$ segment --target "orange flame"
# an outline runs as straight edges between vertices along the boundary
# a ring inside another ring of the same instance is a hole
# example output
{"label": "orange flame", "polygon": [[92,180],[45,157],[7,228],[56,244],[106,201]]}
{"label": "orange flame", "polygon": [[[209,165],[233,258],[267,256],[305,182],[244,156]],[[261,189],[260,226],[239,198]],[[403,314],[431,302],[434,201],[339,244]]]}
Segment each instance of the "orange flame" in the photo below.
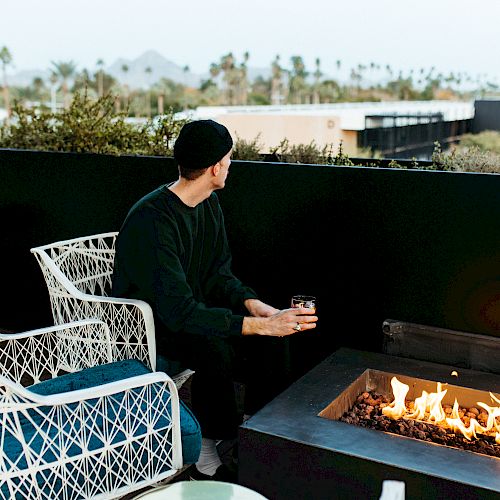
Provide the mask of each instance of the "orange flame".
{"label": "orange flame", "polygon": [[461,419],[459,402],[455,399],[451,414],[451,418],[447,417],[442,405],[442,401],[448,390],[442,390],[442,384],[438,382],[436,392],[427,393],[423,390],[421,396],[415,399],[413,410],[409,413],[404,402],[409,390],[409,386],[401,382],[394,376],[391,381],[395,401],[382,409],[382,413],[390,418],[397,419],[403,417],[419,420],[423,420],[451,428],[455,432],[460,432],[467,439],[477,438],[477,433],[495,436],[496,443],[500,444],[500,399],[490,392],[490,397],[498,406],[491,406],[483,402],[477,402],[477,405],[486,411],[488,415],[486,425],[481,425],[473,415],[470,418],[468,427]]}
{"label": "orange flame", "polygon": [[429,414],[428,420],[437,423],[444,421],[446,417],[446,415],[442,407],[441,402],[448,390],[441,391],[441,383],[437,383],[437,393],[427,393],[426,391],[422,391],[422,395],[418,398],[415,399],[414,405],[415,411],[407,415],[407,416],[414,419],[423,420],[426,414]]}
{"label": "orange flame", "polygon": [[405,398],[409,390],[409,386],[399,381],[396,377],[392,377],[391,384],[395,398],[395,400],[388,406],[382,409],[383,414],[391,418],[396,419],[401,417],[406,413]]}

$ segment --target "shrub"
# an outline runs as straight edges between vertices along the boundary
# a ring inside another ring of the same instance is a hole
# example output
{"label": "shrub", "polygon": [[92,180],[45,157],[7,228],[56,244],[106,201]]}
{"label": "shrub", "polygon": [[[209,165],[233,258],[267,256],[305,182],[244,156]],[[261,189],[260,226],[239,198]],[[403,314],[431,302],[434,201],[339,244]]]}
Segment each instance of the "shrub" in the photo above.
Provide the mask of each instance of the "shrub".
{"label": "shrub", "polygon": [[174,140],[180,128],[188,120],[176,120],[172,110],[155,122],[150,120],[141,126],[126,121],[127,113],[114,113],[115,97],[109,94],[95,100],[88,97],[87,93],[76,92],[68,109],[53,113],[46,108],[28,109],[16,103],[13,107],[13,113],[9,125],[4,125],[0,130],[0,147],[8,148],[97,153],[104,153],[116,155],[127,154],[160,155],[171,155]]}
{"label": "shrub", "polygon": [[236,135],[236,140],[233,147],[233,151],[232,158],[236,160],[258,161],[262,159],[261,151],[263,146],[260,142],[260,133],[254,139],[248,141],[239,137],[240,136]]}
{"label": "shrub", "polygon": [[317,164],[329,164],[332,157],[332,145],[325,145],[322,149],[313,141],[307,144],[290,145],[289,140],[285,138],[281,142],[277,147],[271,150],[271,155],[277,158],[277,161],[288,163]]}
{"label": "shrub", "polygon": [[328,159],[328,163],[333,165],[346,166],[356,166],[353,162],[343,150],[343,144],[341,140],[337,151],[337,154],[333,157],[330,155]]}
{"label": "shrub", "polygon": [[437,168],[441,170],[464,172],[495,173],[500,173],[500,154],[496,154],[489,151],[483,151],[477,146],[473,146],[466,148],[455,148],[448,152],[442,152],[439,143],[436,141],[434,152],[432,156],[433,165]]}

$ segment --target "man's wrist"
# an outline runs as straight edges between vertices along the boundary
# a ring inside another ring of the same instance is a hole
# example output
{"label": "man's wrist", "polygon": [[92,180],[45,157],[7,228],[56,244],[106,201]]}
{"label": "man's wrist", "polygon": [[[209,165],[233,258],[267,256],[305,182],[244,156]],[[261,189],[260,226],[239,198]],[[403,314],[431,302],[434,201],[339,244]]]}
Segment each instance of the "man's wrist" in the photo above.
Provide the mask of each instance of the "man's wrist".
{"label": "man's wrist", "polygon": [[255,315],[253,310],[254,306],[256,303],[260,302],[259,299],[254,298],[251,298],[244,300],[244,305],[245,307],[251,315]]}
{"label": "man's wrist", "polygon": [[263,323],[265,320],[265,318],[250,317],[246,316],[243,318],[242,329],[242,335],[256,335],[260,334],[263,330]]}

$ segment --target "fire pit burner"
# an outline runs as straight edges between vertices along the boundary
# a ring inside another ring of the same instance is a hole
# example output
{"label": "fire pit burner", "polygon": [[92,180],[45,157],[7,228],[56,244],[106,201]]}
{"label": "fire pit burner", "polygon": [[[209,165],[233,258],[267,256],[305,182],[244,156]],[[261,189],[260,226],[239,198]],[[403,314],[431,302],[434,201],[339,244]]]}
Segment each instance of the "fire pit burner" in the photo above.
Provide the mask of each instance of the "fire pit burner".
{"label": "fire pit burner", "polygon": [[[349,411],[345,412],[339,420],[346,423],[372,429],[378,430],[448,446],[492,456],[500,458],[500,446],[496,444],[495,439],[488,436],[482,436],[470,441],[461,434],[457,434],[450,428],[445,428],[436,424],[406,418],[393,419],[384,415],[381,410],[390,403],[391,399],[372,391],[360,394],[355,404]],[[446,410],[452,407],[446,406]],[[466,411],[460,411],[465,415]],[[477,415],[484,415],[484,412]]]}
{"label": "fire pit burner", "polygon": [[322,417],[338,420],[346,423],[458,448],[500,458],[500,399],[490,392],[412,377],[368,369],[363,372],[344,392],[318,414]]}

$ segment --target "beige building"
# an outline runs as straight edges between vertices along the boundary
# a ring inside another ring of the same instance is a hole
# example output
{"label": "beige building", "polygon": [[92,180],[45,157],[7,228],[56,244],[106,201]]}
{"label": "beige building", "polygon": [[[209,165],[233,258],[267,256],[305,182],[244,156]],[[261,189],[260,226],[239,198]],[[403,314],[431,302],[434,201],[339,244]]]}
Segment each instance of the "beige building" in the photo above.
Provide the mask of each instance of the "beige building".
{"label": "beige building", "polygon": [[[444,121],[451,121],[468,119],[474,116],[474,102],[432,101],[394,101],[388,102],[345,103],[300,105],[260,106],[226,106],[200,107],[186,115],[193,119],[213,119],[227,126],[234,138],[241,138],[251,142],[259,135],[259,142],[262,146],[261,152],[266,153],[278,146],[285,137],[291,145],[315,143],[320,147],[332,145],[335,153],[341,140],[345,152],[350,156],[355,156],[359,153],[358,146],[358,133],[366,128],[384,126],[384,115],[392,117],[388,126],[412,125],[412,116],[442,113]],[[401,115],[401,119],[394,120],[394,115]]]}
{"label": "beige building", "polygon": [[345,150],[353,155],[356,150],[357,133],[349,130],[342,130],[339,117],[334,115],[296,114],[254,113],[250,114],[228,113],[214,118],[228,127],[233,136],[242,138],[246,140],[254,140],[259,133],[259,142],[262,146],[262,152],[266,152],[279,145],[282,140],[286,138],[291,145],[298,144],[308,144],[313,141],[321,147],[332,144],[336,150],[341,139]]}

